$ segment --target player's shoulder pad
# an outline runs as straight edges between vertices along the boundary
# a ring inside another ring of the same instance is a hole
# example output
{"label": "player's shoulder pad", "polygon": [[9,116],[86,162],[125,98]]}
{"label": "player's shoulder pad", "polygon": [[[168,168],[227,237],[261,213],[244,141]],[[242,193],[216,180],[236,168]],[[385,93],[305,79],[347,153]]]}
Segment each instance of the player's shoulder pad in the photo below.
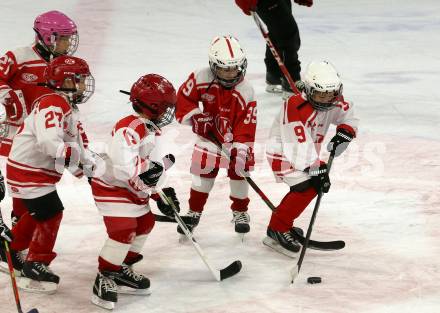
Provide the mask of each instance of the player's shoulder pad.
{"label": "player's shoulder pad", "polygon": [[310,103],[304,98],[302,94],[300,94],[291,96],[285,103],[287,120],[288,122],[299,121],[305,124],[309,117],[313,114],[314,110]]}
{"label": "player's shoulder pad", "polygon": [[214,77],[210,68],[209,67],[205,67],[205,68],[198,69],[196,70],[192,73],[194,78],[196,82],[196,86],[199,86],[208,85],[213,81]]}
{"label": "player's shoulder pad", "polygon": [[41,111],[45,109],[61,109],[63,113],[63,115],[68,115],[71,111],[71,107],[67,101],[64,97],[54,92],[50,93],[43,93],[43,94],[38,100],[38,111]]}
{"label": "player's shoulder pad", "polygon": [[138,116],[132,115],[130,115],[123,118],[117,122],[114,128],[114,133],[118,131],[120,129],[128,128],[134,131],[139,135],[140,139],[142,139],[149,134],[146,126],[143,120]]}
{"label": "player's shoulder pad", "polygon": [[31,46],[24,46],[26,47],[21,47],[16,49],[12,52],[15,57],[17,65],[18,64],[22,64],[24,63],[33,61],[37,63],[42,63],[42,65],[46,65],[47,63],[43,60],[41,58],[34,50]]}
{"label": "player's shoulder pad", "polygon": [[240,83],[235,86],[234,91],[234,92],[239,94],[242,98],[246,104],[255,100],[254,97],[254,93],[255,95],[254,89],[251,83],[245,78],[240,82]]}

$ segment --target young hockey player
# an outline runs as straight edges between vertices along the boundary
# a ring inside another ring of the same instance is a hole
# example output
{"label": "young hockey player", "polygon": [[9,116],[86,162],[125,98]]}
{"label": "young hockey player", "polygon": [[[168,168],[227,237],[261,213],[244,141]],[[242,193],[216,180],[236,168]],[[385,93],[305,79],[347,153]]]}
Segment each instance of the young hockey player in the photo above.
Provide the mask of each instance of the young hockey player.
{"label": "young hockey player", "polygon": [[[104,175],[92,179],[92,190],[96,205],[102,215],[107,230],[108,238],[100,253],[98,261],[98,271],[93,288],[92,303],[107,309],[113,309],[117,300],[118,293],[139,294],[149,294],[150,282],[148,278],[133,271],[132,265],[144,258],[140,253],[147,236],[151,231],[154,225],[154,216],[150,210],[149,201],[150,196],[157,201],[158,208],[166,215],[173,216],[173,209],[161,199],[153,190],[165,169],[160,163],[149,160],[149,155],[154,148],[155,137],[160,132],[160,128],[170,123],[174,117],[176,98],[176,91],[170,82],[160,75],[154,74],[149,74],[141,77],[133,85],[130,92],[130,99],[135,113],[119,120],[113,128],[108,153],[103,156],[106,166]],[[179,208],[179,204],[173,187],[162,188],[166,196]]]}
{"label": "young hockey player", "polygon": [[[249,232],[250,228],[249,224],[250,220],[248,213],[248,186],[242,175],[252,167],[254,163],[252,150],[255,138],[256,124],[256,103],[252,86],[245,78],[247,63],[246,56],[237,39],[230,36],[222,36],[214,38],[209,49],[209,66],[193,72],[180,88],[177,95],[176,116],[179,123],[191,126],[194,133],[198,136],[192,156],[192,162],[190,171],[192,175],[192,184],[190,192],[188,216],[194,218],[195,223],[189,226],[191,230],[197,226],[210,192],[220,168],[227,168],[230,181],[230,198],[232,202],[231,206],[236,232],[241,234]],[[231,162],[221,155],[221,151],[213,141],[212,136],[229,150],[231,155]],[[182,234],[182,230],[178,226],[177,231]]]}
{"label": "young hockey player", "polygon": [[[67,16],[59,11],[50,11],[37,16],[34,22],[35,41],[32,45],[9,51],[0,58],[0,142],[0,155],[8,157],[11,147],[13,138],[19,128],[23,123],[24,119],[32,110],[32,103],[41,93],[41,88],[36,84],[45,82],[44,73],[50,61],[55,57],[62,55],[71,55],[76,51],[78,43],[77,25]],[[13,197],[13,209],[12,220],[14,225],[17,218],[26,212],[26,208],[20,198]]]}
{"label": "young hockey player", "polygon": [[[79,160],[84,168],[93,166],[94,161],[91,155],[84,146],[78,124],[79,113],[77,105],[86,102],[94,92],[94,81],[87,64],[83,59],[67,56],[59,56],[48,65],[44,75],[48,89],[47,93],[38,98],[33,105],[33,109],[15,136],[7,164],[7,181],[9,193],[18,198],[22,199],[27,209],[12,230],[13,238],[11,245],[11,251],[13,258],[14,268],[22,273],[20,287],[27,290],[45,292],[55,292],[60,278],[47,267],[57,255],[53,250],[64,208],[56,189],[56,183],[61,179],[64,168],[69,166],[71,160]],[[18,252],[29,248],[26,261],[22,263]]]}
{"label": "young hockey player", "polygon": [[267,148],[267,157],[278,182],[284,182],[290,186],[290,192],[286,194],[272,215],[267,230],[267,237],[263,239],[263,243],[286,255],[291,256],[300,250],[300,246],[293,238],[290,232],[293,222],[303,211],[319,192],[329,192],[330,184],[326,163],[319,160],[321,145],[331,124],[337,125],[337,132],[328,145],[327,150],[338,156],[344,151],[355,136],[357,132],[358,119],[354,116],[353,104],[345,100],[342,95],[342,83],[339,75],[335,68],[327,61],[320,62],[313,62],[308,66],[305,76],[305,90],[303,94],[294,96],[284,103],[280,112],[276,117],[270,133],[270,138]]}

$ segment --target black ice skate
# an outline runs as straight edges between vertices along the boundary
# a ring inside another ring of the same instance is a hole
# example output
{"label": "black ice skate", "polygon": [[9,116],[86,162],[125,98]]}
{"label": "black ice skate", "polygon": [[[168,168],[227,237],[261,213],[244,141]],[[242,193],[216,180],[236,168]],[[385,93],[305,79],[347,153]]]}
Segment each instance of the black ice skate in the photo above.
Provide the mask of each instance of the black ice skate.
{"label": "black ice skate", "polygon": [[31,292],[52,294],[56,292],[59,282],[60,278],[51,271],[47,265],[41,262],[26,261],[23,265],[22,274],[20,278],[17,282],[18,287],[26,291]]}
{"label": "black ice skate", "polygon": [[95,280],[93,288],[92,303],[100,307],[110,310],[114,309],[115,305],[117,301],[117,286],[110,273],[104,271],[98,273]]}
{"label": "black ice skate", "polygon": [[[10,249],[11,258],[15,274],[16,277],[20,277],[24,262],[24,257],[21,251],[17,251]],[[9,274],[9,269],[7,260],[6,251],[3,242],[2,243],[0,239],[0,271]]]}
{"label": "black ice skate", "polygon": [[267,230],[267,236],[263,240],[263,244],[267,245],[276,251],[281,253],[292,258],[296,256],[296,253],[300,251],[301,247],[299,243],[294,239],[289,231],[283,233],[271,230],[269,227]]}
{"label": "black ice skate", "polygon": [[[189,224],[188,222],[186,225],[187,227],[190,232],[193,232],[194,229],[199,223],[201,216],[202,213],[193,211],[192,210],[188,210],[187,214],[184,216],[189,217],[193,220],[193,223]],[[177,232],[182,235],[180,240],[178,241],[184,241],[186,238],[183,231],[180,226],[177,226]]]}
{"label": "black ice skate", "polygon": [[280,93],[282,92],[281,81],[280,77],[271,73],[266,73],[266,92],[273,93]]}
{"label": "black ice skate", "polygon": [[141,274],[134,272],[131,266],[123,264],[121,270],[117,272],[109,272],[110,277],[114,280],[117,285],[117,292],[121,294],[146,295],[148,295],[151,293],[149,288],[150,286],[150,280],[146,277]]}
{"label": "black ice skate", "polygon": [[249,232],[250,228],[249,224],[250,220],[249,214],[247,212],[233,211],[233,218],[231,222],[236,224],[235,225],[235,231],[239,234],[244,234]]}

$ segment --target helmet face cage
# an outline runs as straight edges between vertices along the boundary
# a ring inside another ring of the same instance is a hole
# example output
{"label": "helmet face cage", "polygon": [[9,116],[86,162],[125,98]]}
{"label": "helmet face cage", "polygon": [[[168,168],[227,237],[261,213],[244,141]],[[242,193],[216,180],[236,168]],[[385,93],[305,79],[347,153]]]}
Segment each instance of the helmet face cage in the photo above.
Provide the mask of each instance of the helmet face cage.
{"label": "helmet face cage", "polygon": [[247,66],[247,59],[243,59],[245,60],[241,63],[241,65],[236,66],[238,71],[237,75],[235,78],[231,79],[225,79],[219,76],[218,73],[218,68],[228,68],[230,67],[226,67],[220,66],[216,63],[212,61],[209,62],[211,71],[213,74],[215,78],[220,84],[226,88],[232,88],[236,85],[242,80],[245,75]]}
{"label": "helmet face cage", "polygon": [[[79,94],[74,92],[72,99],[72,102],[76,104],[84,103],[88,101],[93,94],[95,89],[95,82],[94,77],[90,74],[85,77],[84,85],[85,83],[85,90]],[[78,92],[80,89],[78,77],[84,77],[83,75],[79,75],[77,78],[78,74],[75,78],[75,85]]]}
{"label": "helmet face cage", "polygon": [[[308,85],[306,85],[306,93],[308,101],[310,102],[313,108],[319,111],[328,111],[334,108],[336,105],[340,100],[340,96],[342,95],[343,86],[341,83],[339,87],[340,88],[333,90],[322,91]],[[333,93],[332,101],[328,102],[320,102],[313,99],[316,92],[327,93]]]}
{"label": "helmet face cage", "polygon": [[[170,124],[173,120],[175,116],[175,106],[172,104],[164,104],[160,105],[156,104],[147,104],[140,102],[142,101],[137,100],[133,105],[134,110],[139,114],[145,114],[149,115],[149,122],[147,122],[147,127],[150,124],[154,124],[150,130],[156,129],[155,130],[160,129]],[[163,112],[158,115],[156,108],[160,106],[166,106],[166,108]]]}
{"label": "helmet face cage", "polygon": [[[76,51],[78,47],[79,43],[79,36],[77,33],[71,34],[67,34],[63,35],[63,34],[58,35],[57,33],[53,33],[50,37],[51,46],[46,46],[49,52],[55,56],[65,55],[69,55],[69,56],[73,55]],[[67,49],[63,53],[57,52],[56,53],[57,45],[60,39],[59,38],[64,36],[69,36],[68,41],[69,41]]]}
{"label": "helmet face cage", "polygon": [[[48,82],[50,88],[63,93],[67,96],[72,104],[79,104],[87,102],[93,94],[95,89],[95,82],[94,77],[90,74],[86,75],[82,74],[74,74],[69,76],[65,76],[62,82],[52,81],[54,80]],[[63,88],[64,82],[68,79],[74,82],[75,88],[69,89],[71,88]],[[81,84],[84,84],[85,87],[83,91],[81,91]],[[83,80],[83,83],[80,81]]]}

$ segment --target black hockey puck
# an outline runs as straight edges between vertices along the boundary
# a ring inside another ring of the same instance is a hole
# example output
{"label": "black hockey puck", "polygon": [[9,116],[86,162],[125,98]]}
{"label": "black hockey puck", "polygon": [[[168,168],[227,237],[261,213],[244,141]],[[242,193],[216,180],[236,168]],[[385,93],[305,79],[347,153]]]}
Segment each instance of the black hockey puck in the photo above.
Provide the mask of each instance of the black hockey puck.
{"label": "black hockey puck", "polygon": [[322,281],[321,277],[308,277],[307,280],[308,283],[311,284],[317,284],[322,282]]}

